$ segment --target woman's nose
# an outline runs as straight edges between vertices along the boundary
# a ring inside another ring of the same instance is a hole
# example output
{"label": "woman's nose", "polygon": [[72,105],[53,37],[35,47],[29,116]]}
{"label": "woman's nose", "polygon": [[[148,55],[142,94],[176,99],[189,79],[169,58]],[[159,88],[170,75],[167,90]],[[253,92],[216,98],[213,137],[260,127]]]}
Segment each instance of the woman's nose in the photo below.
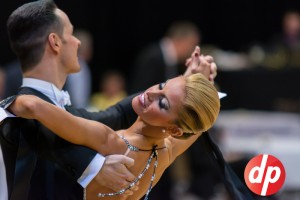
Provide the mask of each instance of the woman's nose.
{"label": "woman's nose", "polygon": [[159,96],[159,92],[157,91],[149,91],[148,93],[148,97],[149,101],[153,101]]}

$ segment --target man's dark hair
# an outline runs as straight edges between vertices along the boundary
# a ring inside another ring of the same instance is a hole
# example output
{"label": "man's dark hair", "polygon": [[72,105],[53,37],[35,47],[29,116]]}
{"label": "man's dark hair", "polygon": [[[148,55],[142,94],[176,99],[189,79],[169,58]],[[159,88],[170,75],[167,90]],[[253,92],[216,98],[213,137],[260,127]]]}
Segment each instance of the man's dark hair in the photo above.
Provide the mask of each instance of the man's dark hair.
{"label": "man's dark hair", "polygon": [[63,30],[63,25],[59,17],[55,13],[57,6],[53,0],[40,0],[24,4],[11,13],[7,21],[7,29],[11,47],[14,52],[20,60],[22,71],[24,72],[30,69],[36,65],[40,61],[45,50],[45,45],[49,35],[51,32],[55,32],[62,36]]}

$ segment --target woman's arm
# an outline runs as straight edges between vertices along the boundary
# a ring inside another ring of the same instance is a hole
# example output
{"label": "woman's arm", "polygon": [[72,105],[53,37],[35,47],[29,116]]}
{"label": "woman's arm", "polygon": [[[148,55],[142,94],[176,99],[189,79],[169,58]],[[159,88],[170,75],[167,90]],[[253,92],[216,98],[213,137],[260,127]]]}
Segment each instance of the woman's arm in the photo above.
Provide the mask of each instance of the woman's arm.
{"label": "woman's arm", "polygon": [[110,149],[108,143],[112,138],[110,137],[116,137],[116,134],[110,134],[114,131],[108,127],[98,122],[88,120],[74,116],[66,111],[35,96],[29,95],[21,95],[16,98],[15,102],[11,105],[9,109],[16,115],[24,118],[31,119],[35,119],[41,122],[45,126],[59,136],[68,141],[72,143],[81,145],[86,146],[99,152],[104,155],[108,154]]}

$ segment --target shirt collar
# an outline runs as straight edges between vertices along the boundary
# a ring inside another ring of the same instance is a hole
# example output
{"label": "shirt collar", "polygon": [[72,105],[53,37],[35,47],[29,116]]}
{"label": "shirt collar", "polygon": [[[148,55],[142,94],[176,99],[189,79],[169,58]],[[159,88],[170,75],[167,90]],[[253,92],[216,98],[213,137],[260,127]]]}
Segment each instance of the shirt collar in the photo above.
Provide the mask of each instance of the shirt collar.
{"label": "shirt collar", "polygon": [[[68,97],[68,93],[62,90],[59,90],[54,84],[43,80],[32,78],[23,78],[22,88],[23,87],[29,87],[34,89],[42,93],[48,97],[54,103],[59,106],[62,107],[66,104],[66,100],[64,100],[64,98],[67,94]],[[67,102],[67,104],[70,104],[70,102]]]}

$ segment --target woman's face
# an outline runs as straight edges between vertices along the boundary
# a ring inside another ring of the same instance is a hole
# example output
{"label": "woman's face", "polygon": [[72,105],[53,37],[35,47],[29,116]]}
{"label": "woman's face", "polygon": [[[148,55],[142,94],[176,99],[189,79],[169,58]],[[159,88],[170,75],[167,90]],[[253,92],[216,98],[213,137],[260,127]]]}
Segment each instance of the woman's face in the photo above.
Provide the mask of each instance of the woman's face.
{"label": "woman's face", "polygon": [[185,95],[184,89],[185,85],[185,80],[183,76],[180,76],[175,78],[171,79],[164,83],[159,84],[151,87],[143,93],[135,97],[132,101],[132,105],[134,110],[141,119],[145,122],[153,126],[163,126],[170,125],[177,119],[182,103],[181,103]]}

